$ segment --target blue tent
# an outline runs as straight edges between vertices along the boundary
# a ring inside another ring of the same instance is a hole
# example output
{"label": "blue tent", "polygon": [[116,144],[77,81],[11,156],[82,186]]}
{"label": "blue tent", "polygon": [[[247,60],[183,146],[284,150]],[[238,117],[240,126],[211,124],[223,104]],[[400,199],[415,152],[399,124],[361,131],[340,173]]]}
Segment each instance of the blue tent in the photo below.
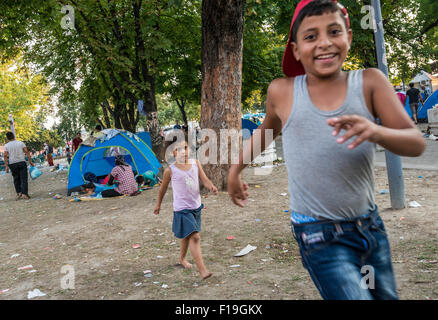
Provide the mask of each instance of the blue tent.
{"label": "blue tent", "polygon": [[89,172],[94,174],[97,177],[103,177],[108,175],[115,166],[115,154],[111,154],[110,151],[116,148],[123,154],[126,162],[130,164],[136,173],[141,174],[149,170],[157,174],[161,165],[151,148],[141,139],[138,136],[126,131],[110,129],[102,130],[103,133],[107,132],[111,132],[112,134],[103,139],[97,139],[92,146],[82,143],[74,155],[71,161],[68,176],[68,196],[86,182],[84,175]]}
{"label": "blue tent", "polygon": [[[258,126],[254,122],[247,119],[242,119],[242,138],[245,140],[250,138],[253,133],[253,129],[254,131]],[[249,135],[247,131],[243,129],[248,129],[249,131]]]}
{"label": "blue tent", "polygon": [[152,148],[151,138],[149,132],[144,131],[142,132],[137,132],[136,135],[145,143],[148,145],[151,150]]}
{"label": "blue tent", "polygon": [[436,90],[432,95],[428,97],[424,104],[424,106],[420,109],[419,107],[419,111],[418,114],[419,119],[426,118],[427,120],[427,110],[431,109],[434,106],[438,104],[438,90]]}
{"label": "blue tent", "polygon": [[[438,104],[438,90],[428,97],[423,106],[420,101],[417,113],[418,119],[418,120],[423,119],[428,119],[427,114],[427,110],[431,108],[435,105]],[[409,106],[409,97],[407,97],[406,100],[405,105],[405,109],[409,116],[412,118],[412,113]],[[422,92],[422,96],[424,99],[424,95]]]}

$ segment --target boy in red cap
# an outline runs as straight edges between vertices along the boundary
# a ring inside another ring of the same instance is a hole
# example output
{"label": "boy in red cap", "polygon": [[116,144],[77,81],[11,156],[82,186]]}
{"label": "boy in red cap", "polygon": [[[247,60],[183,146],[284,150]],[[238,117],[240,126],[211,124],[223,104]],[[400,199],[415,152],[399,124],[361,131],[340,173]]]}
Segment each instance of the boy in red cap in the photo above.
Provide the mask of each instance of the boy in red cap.
{"label": "boy in red cap", "polygon": [[[426,147],[420,132],[400,105],[392,86],[383,73],[375,68],[345,72],[342,67],[351,45],[352,37],[347,10],[335,0],[304,0],[299,3],[294,14],[282,65],[286,77],[272,81],[268,88],[266,117],[260,128],[262,135],[251,137],[251,143],[240,155],[239,164],[230,167],[228,182],[228,191],[234,203],[243,207],[248,196],[248,185],[241,180],[240,174],[248,162],[259,154],[252,152],[253,145],[261,144],[261,152],[265,147],[265,130],[273,130],[274,139],[282,131],[284,155],[289,181],[292,232],[299,245],[303,264],[324,299],[398,299],[392,266],[388,239],[374,199],[374,167],[373,162],[376,143],[396,154],[404,156],[420,156]],[[377,117],[382,121],[382,127],[376,124]]]}

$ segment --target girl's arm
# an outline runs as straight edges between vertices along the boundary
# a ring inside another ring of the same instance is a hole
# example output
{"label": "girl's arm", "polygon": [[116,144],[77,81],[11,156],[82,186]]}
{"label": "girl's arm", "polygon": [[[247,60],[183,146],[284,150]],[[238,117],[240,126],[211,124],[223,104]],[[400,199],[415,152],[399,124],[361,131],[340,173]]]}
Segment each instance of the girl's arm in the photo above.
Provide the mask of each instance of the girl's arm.
{"label": "girl's arm", "polygon": [[397,100],[397,96],[392,94],[393,89],[391,84],[382,72],[377,69],[369,69],[364,72],[364,93],[370,95],[370,101],[376,116],[382,121],[382,125],[378,125],[361,116],[355,115],[349,115],[327,119],[327,123],[334,128],[333,135],[337,136],[342,128],[347,132],[342,136],[337,138],[337,143],[343,143],[353,137],[357,136],[355,140],[348,144],[348,149],[354,149],[364,141],[368,141],[376,143],[393,153],[403,156],[419,156],[424,152],[426,145],[421,133],[416,127],[404,109]]}
{"label": "girl's arm", "polygon": [[203,185],[212,192],[216,195],[218,194],[218,190],[207,176],[204,171],[201,164],[200,164],[199,160],[196,160],[196,163],[198,167],[200,179]]}
{"label": "girl's arm", "polygon": [[161,204],[165,194],[166,194],[169,183],[171,180],[171,170],[169,167],[164,170],[162,183],[160,188],[159,191],[157,203],[154,210],[154,214],[159,214],[160,208],[161,208]]}

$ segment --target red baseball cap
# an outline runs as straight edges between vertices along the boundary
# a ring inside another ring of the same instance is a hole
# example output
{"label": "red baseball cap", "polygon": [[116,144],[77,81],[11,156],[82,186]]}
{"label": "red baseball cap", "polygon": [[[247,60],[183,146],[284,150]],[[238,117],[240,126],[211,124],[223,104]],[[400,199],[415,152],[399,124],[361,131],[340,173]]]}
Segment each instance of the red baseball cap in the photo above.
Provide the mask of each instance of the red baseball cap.
{"label": "red baseball cap", "polygon": [[[290,45],[292,36],[292,29],[295,21],[298,15],[304,7],[310,3],[316,0],[301,0],[295,10],[290,29],[288,41],[284,53],[282,63],[282,69],[284,74],[289,77],[293,77],[305,74],[304,68],[301,62],[297,61],[294,56]],[[340,8],[344,15],[347,24],[347,28],[350,28],[350,23],[348,13],[345,7],[336,0],[333,0]]]}

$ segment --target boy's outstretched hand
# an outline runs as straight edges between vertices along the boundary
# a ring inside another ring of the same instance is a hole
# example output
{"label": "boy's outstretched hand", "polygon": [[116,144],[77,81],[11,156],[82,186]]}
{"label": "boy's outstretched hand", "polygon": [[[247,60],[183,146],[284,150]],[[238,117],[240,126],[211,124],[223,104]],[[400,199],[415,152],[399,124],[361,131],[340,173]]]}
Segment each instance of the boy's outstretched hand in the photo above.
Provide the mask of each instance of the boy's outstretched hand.
{"label": "boy's outstretched hand", "polygon": [[354,136],[358,136],[355,140],[348,145],[348,149],[353,149],[365,141],[369,141],[374,143],[378,142],[380,135],[380,127],[376,124],[372,122],[364,117],[356,115],[344,115],[346,116],[335,117],[327,119],[327,123],[334,128],[333,132],[333,136],[337,136],[342,128],[343,129],[346,130],[345,134],[338,138],[337,137],[337,142],[341,144],[348,140]]}
{"label": "boy's outstretched hand", "polygon": [[154,214],[158,215],[160,211],[160,206],[156,206],[154,210]]}
{"label": "boy's outstretched hand", "polygon": [[235,204],[243,208],[245,204],[249,194],[246,192],[248,189],[248,185],[244,182],[241,181],[240,174],[237,174],[232,171],[234,170],[230,170],[228,178],[228,192],[234,204]]}

